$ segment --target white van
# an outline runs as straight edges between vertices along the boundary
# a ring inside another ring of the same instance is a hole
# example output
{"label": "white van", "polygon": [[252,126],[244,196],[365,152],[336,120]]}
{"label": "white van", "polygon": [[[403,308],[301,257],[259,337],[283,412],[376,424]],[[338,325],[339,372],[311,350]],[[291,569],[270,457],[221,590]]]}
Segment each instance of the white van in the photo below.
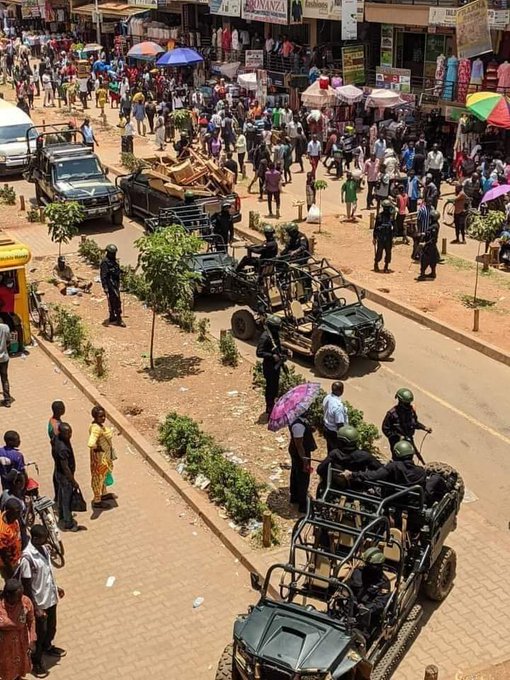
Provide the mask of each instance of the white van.
{"label": "white van", "polygon": [[[20,174],[28,165],[26,133],[34,124],[28,115],[10,102],[0,99],[0,176],[12,174]],[[36,130],[32,130],[31,135],[32,143],[35,149]]]}

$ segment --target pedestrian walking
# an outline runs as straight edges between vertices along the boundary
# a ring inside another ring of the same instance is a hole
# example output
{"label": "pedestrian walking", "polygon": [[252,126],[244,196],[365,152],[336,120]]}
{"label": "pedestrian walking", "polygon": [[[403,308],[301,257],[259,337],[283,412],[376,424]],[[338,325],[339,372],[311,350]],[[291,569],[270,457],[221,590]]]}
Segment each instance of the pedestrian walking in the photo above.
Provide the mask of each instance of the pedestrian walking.
{"label": "pedestrian walking", "polygon": [[42,525],[33,525],[31,529],[31,539],[23,550],[18,571],[23,587],[24,593],[31,601],[34,609],[37,640],[32,656],[33,672],[36,676],[47,674],[47,669],[43,661],[43,654],[57,659],[66,655],[65,650],[55,646],[53,642],[57,631],[57,610],[58,600],[64,597],[64,591],[57,586],[54,575],[49,552],[46,546],[48,539],[48,529]]}
{"label": "pedestrian walking", "polygon": [[13,400],[10,391],[10,387],[8,375],[9,363],[10,334],[11,332],[9,326],[4,323],[0,323],[0,378],[2,386],[3,398],[2,405],[8,408],[10,407]]}
{"label": "pedestrian walking", "polygon": [[465,231],[466,213],[468,198],[461,184],[456,184],[455,187],[454,210],[454,216],[455,236],[454,243],[462,242],[464,244],[466,243],[465,236]]}
{"label": "pedestrian walking", "polygon": [[392,203],[388,200],[382,201],[382,212],[376,218],[373,233],[373,244],[375,248],[374,271],[379,272],[379,263],[384,255],[384,273],[390,273],[389,265],[391,261],[392,246],[394,231],[394,226],[392,212]]}
{"label": "pedestrian walking", "polygon": [[307,149],[307,153],[309,161],[311,165],[312,171],[315,177],[318,164],[319,164],[321,156],[322,148],[321,142],[318,139],[317,134],[313,134],[311,140],[308,144]]}
{"label": "pedestrian walking", "polygon": [[[154,124],[157,110],[157,106],[153,99],[149,98],[145,106],[145,111],[149,126],[149,133],[153,134],[155,130]],[[163,129],[164,127],[164,118],[163,120]],[[162,105],[160,109],[162,110]]]}
{"label": "pedestrian walking", "polygon": [[163,151],[165,147],[165,122],[163,113],[161,108],[158,113],[154,129],[155,131],[155,139],[158,150]]}
{"label": "pedestrian walking", "polygon": [[41,79],[43,88],[44,95],[43,106],[45,107],[54,106],[54,96],[51,75],[47,70],[43,74]]}
{"label": "pedestrian walking", "polygon": [[136,122],[137,129],[137,133],[142,136],[146,136],[146,113],[145,104],[144,100],[139,98],[137,101],[133,101],[132,108],[132,115]]}
{"label": "pedestrian walking", "polygon": [[281,368],[284,362],[284,354],[282,351],[279,333],[281,325],[281,320],[278,316],[272,315],[267,318],[265,326],[257,344],[256,355],[259,359],[262,359],[263,374],[265,381],[265,393],[266,413],[269,418],[278,395]]}
{"label": "pedestrian walking", "polygon": [[120,293],[120,286],[121,270],[120,265],[117,259],[117,247],[113,244],[106,245],[105,256],[100,265],[100,278],[103,289],[108,301],[109,317],[109,323],[122,327],[126,327],[122,317],[122,307]]}
{"label": "pedestrian walking", "polygon": [[292,183],[292,176],[290,170],[292,163],[292,148],[290,140],[291,139],[285,138],[281,146],[280,153],[282,158],[283,170],[284,181],[287,183]]}
{"label": "pedestrian walking", "polygon": [[59,519],[64,530],[75,532],[80,530],[79,525],[74,520],[71,507],[73,492],[79,490],[79,485],[75,478],[76,466],[76,462],[73,448],[71,443],[72,433],[72,427],[67,423],[61,423],[59,427],[59,434],[54,438],[53,445],[53,455],[55,463],[55,469],[58,492],[58,501],[57,505],[58,509]]}
{"label": "pedestrian walking", "polygon": [[[428,279],[436,279],[436,267],[441,258],[437,246],[439,230],[439,213],[436,209],[431,211],[429,228],[425,232],[422,237],[420,257],[420,274],[417,280],[422,281]],[[430,273],[426,272],[430,266]]]}
{"label": "pedestrian walking", "polygon": [[245,161],[247,149],[247,142],[245,134],[242,131],[237,137],[235,144],[235,148],[237,155],[239,169],[243,178],[247,177],[246,176],[245,165]]}
{"label": "pedestrian walking", "polygon": [[414,169],[410,169],[408,173],[407,182],[407,187],[406,191],[408,198],[408,209],[410,213],[415,213],[417,210],[417,204],[420,197],[420,189],[422,185],[420,183]]}
{"label": "pedestrian walking", "polygon": [[312,171],[307,173],[305,189],[306,193],[306,199],[307,211],[309,211],[312,205],[315,204],[316,198],[316,194],[315,181]]}
{"label": "pedestrian walking", "polygon": [[[439,196],[440,196],[440,192],[442,176],[442,171],[444,163],[444,157],[437,143],[434,143],[431,151],[427,154],[425,166],[426,172],[430,174]],[[435,205],[437,206],[437,201]]]}
{"label": "pedestrian walking", "polygon": [[328,453],[332,450],[338,447],[337,433],[340,428],[348,424],[348,416],[346,408],[341,398],[344,391],[344,383],[337,381],[331,385],[331,393],[326,396],[322,402],[323,414],[324,435],[326,440]]}
{"label": "pedestrian walking", "polygon": [[100,145],[95,137],[93,129],[89,119],[87,117],[83,122],[80,128],[82,132],[85,145],[91,148],[92,151],[94,151],[94,144]]}
{"label": "pedestrian walking", "polygon": [[107,488],[113,481],[112,475],[113,469],[113,463],[115,456],[113,446],[113,430],[105,425],[106,417],[106,411],[100,406],[95,406],[91,412],[93,420],[89,428],[88,446],[90,454],[91,484],[93,493],[92,508],[109,508],[110,506],[107,501],[115,499],[115,495],[107,492]]}
{"label": "pedestrian walking", "polygon": [[374,197],[374,191],[376,188],[378,180],[380,161],[376,157],[374,153],[372,153],[369,158],[365,161],[363,170],[367,183],[367,195],[366,204],[367,210],[372,208]]}
{"label": "pedestrian walking", "polygon": [[381,163],[383,163],[388,145],[383,133],[381,132],[378,137],[374,144],[374,154],[376,158]]}
{"label": "pedestrian walking", "polygon": [[407,209],[409,200],[408,196],[405,192],[403,185],[398,185],[398,192],[396,197],[397,211],[396,220],[395,237],[402,238],[405,244],[409,243],[407,236],[405,224],[405,220],[407,213]]}
{"label": "pedestrian walking", "polygon": [[31,600],[24,595],[22,585],[18,579],[9,578],[4,585],[0,598],[0,679],[5,680],[19,680],[32,670],[31,656],[30,652],[35,643],[36,637],[34,609]]}
{"label": "pedestrian walking", "polygon": [[289,453],[291,460],[290,487],[290,504],[297,505],[299,513],[306,513],[307,509],[307,501],[311,470],[311,453],[317,449],[311,426],[305,416],[300,416],[289,425],[290,434]]}
{"label": "pedestrian walking", "polygon": [[301,173],[305,172],[304,171],[303,160],[303,156],[307,153],[308,143],[307,139],[304,133],[302,126],[299,123],[297,126],[297,133],[294,146],[295,152],[295,163],[299,164]]}
{"label": "pedestrian walking", "polygon": [[270,218],[273,216],[272,209],[272,202],[274,198],[276,208],[276,218],[280,219],[280,201],[282,178],[281,172],[275,168],[275,163],[270,162],[264,177],[265,187],[267,194],[268,210]]}
{"label": "pedestrian walking", "polygon": [[21,556],[22,546],[21,528],[20,521],[23,506],[17,498],[9,498],[5,503],[3,512],[0,513],[0,574],[4,580],[11,578],[14,574],[19,562]]}
{"label": "pedestrian walking", "polygon": [[346,179],[341,189],[341,202],[346,204],[346,217],[347,221],[356,221],[357,197],[357,183],[353,178],[352,174],[349,170],[346,174]]}

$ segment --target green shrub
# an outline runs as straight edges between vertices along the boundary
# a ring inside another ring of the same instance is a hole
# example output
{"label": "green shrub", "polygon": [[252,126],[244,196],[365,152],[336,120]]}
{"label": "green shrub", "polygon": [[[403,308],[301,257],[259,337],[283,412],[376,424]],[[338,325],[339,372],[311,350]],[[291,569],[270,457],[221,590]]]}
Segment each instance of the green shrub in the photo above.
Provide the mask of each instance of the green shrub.
{"label": "green shrub", "polygon": [[197,323],[197,328],[198,334],[197,338],[199,342],[206,342],[208,339],[208,334],[210,322],[208,318],[202,317],[204,318],[199,319]]}
{"label": "green shrub", "polygon": [[[355,408],[348,402],[344,400],[349,418],[349,423],[358,429],[360,435],[359,448],[371,452],[377,451],[376,441],[380,435],[377,427],[374,424],[365,422],[363,411]],[[279,392],[278,396],[281,396],[293,387],[308,381],[301,374],[297,373],[293,366],[287,366],[287,370],[281,371],[280,377]],[[320,389],[317,397],[311,405],[308,411],[308,417],[311,425],[321,432],[323,428],[323,417],[322,402],[327,393],[322,389]],[[265,387],[265,381],[262,370],[262,362],[257,362],[253,368],[252,384],[256,387],[262,389]]]}
{"label": "green shrub", "polygon": [[197,319],[195,314],[192,310],[186,309],[182,309],[180,310],[171,310],[169,313],[169,317],[171,321],[177,325],[186,332],[191,333],[196,330]]}
{"label": "green shrub", "polygon": [[180,416],[175,412],[170,412],[159,430],[159,441],[165,448],[167,453],[172,456],[184,456],[188,478],[193,481],[200,475],[204,475],[209,481],[207,492],[212,501],[225,507],[228,514],[235,522],[244,523],[252,519],[260,519],[264,508],[259,495],[262,487],[250,473],[226,458],[223,450],[212,438],[201,431],[196,422],[186,416]]}
{"label": "green shrub", "polygon": [[147,283],[143,274],[137,272],[135,268],[129,265],[121,267],[121,287],[122,291],[133,295],[143,302],[147,301],[149,294],[149,289]]}
{"label": "green shrub", "polygon": [[137,158],[134,154],[126,152],[122,152],[121,155],[121,162],[122,166],[126,168],[130,172],[134,173],[143,168],[147,167],[147,162],[142,159]]}
{"label": "green shrub", "polygon": [[240,355],[234,338],[231,333],[227,332],[220,337],[219,344],[219,348],[222,364],[237,367],[239,363]]}
{"label": "green shrub", "polygon": [[0,204],[9,205],[14,205],[16,202],[16,193],[13,187],[9,186],[8,184],[4,184],[4,186],[0,190]]}
{"label": "green shrub", "polygon": [[71,349],[79,356],[83,354],[84,347],[87,336],[86,329],[80,317],[76,314],[57,304],[55,308],[56,327],[55,331],[57,336],[59,336],[65,349]]}
{"label": "green shrub", "polygon": [[88,238],[80,242],[78,249],[78,254],[89,264],[98,268],[103,258],[103,251],[95,240]]}
{"label": "green shrub", "polygon": [[39,222],[41,221],[40,212],[37,208],[32,208],[27,211],[26,215],[27,221],[32,223]]}

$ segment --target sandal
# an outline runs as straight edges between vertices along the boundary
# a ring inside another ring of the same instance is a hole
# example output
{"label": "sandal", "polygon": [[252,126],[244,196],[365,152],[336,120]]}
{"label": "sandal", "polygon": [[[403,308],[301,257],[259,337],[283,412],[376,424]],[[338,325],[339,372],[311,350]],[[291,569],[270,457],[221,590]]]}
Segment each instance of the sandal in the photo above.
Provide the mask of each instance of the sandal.
{"label": "sandal", "polygon": [[102,501],[113,500],[117,499],[117,495],[113,493],[102,494],[101,499]]}

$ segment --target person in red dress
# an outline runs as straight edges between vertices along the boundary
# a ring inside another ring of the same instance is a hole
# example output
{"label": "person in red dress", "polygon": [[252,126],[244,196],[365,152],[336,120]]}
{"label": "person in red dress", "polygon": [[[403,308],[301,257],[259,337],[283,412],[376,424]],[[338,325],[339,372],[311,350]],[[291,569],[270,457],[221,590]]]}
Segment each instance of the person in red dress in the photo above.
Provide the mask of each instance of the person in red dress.
{"label": "person in red dress", "polygon": [[36,638],[34,610],[30,599],[23,594],[21,583],[16,579],[8,579],[0,597],[0,679],[5,680],[17,680],[23,677],[32,670],[31,651],[34,647]]}

